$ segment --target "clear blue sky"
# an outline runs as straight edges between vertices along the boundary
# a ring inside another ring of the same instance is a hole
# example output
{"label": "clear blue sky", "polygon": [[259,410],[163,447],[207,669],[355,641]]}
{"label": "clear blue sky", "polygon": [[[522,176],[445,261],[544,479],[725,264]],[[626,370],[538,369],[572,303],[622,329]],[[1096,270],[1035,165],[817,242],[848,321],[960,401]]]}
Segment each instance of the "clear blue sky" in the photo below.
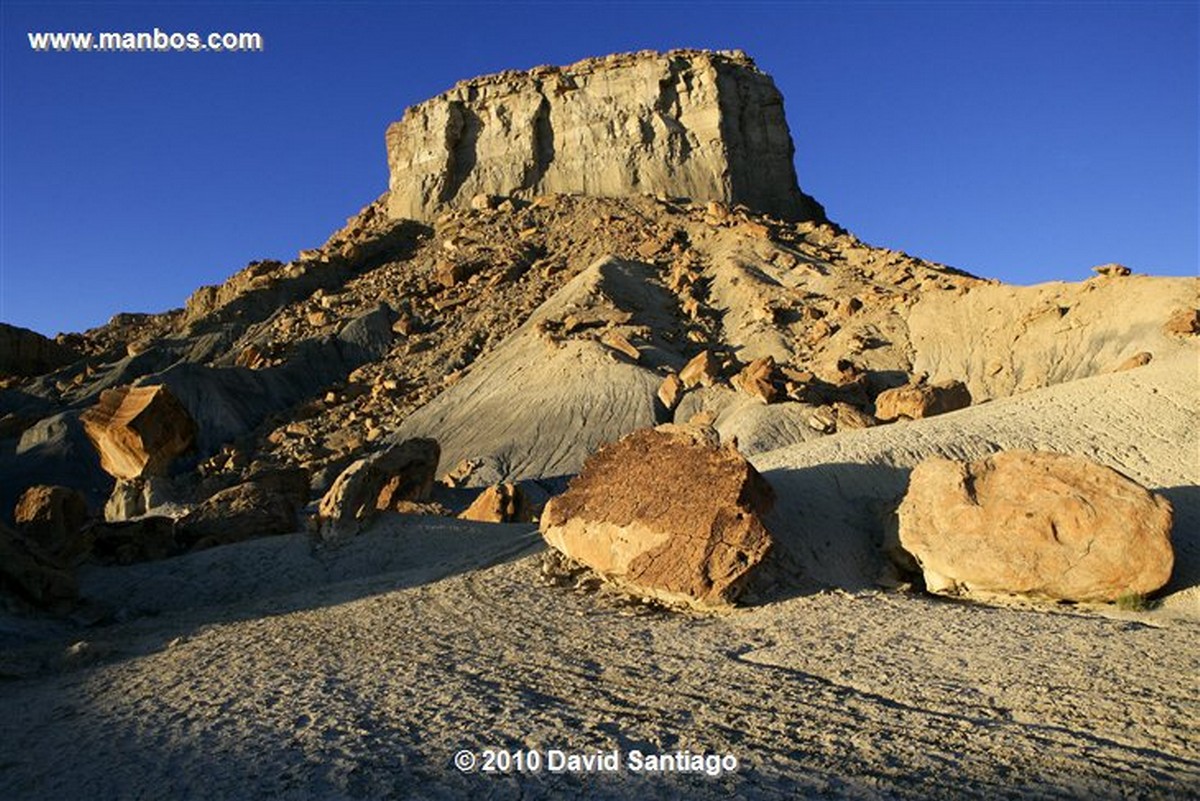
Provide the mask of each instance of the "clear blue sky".
{"label": "clear blue sky", "polygon": [[[49,333],[97,326],[117,311],[159,311],[178,306],[199,284],[219,282],[254,258],[292,259],[300,248],[314,246],[387,187],[383,131],[405,108],[476,74],[630,50],[692,47],[744,49],[774,76],[786,100],[802,187],[824,203],[831,217],[866,240],[1014,283],[1085,278],[1091,265],[1114,260],[1152,274],[1194,275],[1197,271],[1198,95],[1200,16],[1197,3],[807,3],[385,4],[381,3],[23,4],[5,1],[2,10],[0,320]],[[263,53],[39,54],[29,49],[27,31],[140,31],[258,31],[266,40]]]}

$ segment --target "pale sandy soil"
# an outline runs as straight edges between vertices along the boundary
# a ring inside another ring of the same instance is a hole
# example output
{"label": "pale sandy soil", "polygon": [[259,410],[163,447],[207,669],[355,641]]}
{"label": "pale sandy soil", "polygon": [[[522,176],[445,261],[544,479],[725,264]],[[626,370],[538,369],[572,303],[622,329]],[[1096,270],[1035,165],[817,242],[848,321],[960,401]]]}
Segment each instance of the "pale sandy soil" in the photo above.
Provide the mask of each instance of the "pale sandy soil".
{"label": "pale sandy soil", "polygon": [[[145,617],[95,630],[73,657],[47,646],[8,649],[25,655],[24,675],[0,683],[0,798],[26,798],[680,798],[1184,798],[1200,789],[1200,625],[1186,620],[1113,619],[1086,612],[991,608],[902,594],[823,592],[716,617],[670,614],[540,582],[540,541],[530,527],[441,525],[396,519],[336,553],[307,553],[301,537],[285,537],[187,556],[169,563],[178,588],[207,576],[210,600],[246,591],[246,578],[223,571],[236,548],[251,546],[265,573],[264,600],[189,609],[162,589],[133,595]],[[488,775],[459,773],[451,763],[456,751],[484,747],[658,752],[682,749],[735,754],[740,767],[726,776]],[[149,565],[89,577],[91,595],[111,601],[145,580]],[[270,560],[299,583],[268,578]]]}

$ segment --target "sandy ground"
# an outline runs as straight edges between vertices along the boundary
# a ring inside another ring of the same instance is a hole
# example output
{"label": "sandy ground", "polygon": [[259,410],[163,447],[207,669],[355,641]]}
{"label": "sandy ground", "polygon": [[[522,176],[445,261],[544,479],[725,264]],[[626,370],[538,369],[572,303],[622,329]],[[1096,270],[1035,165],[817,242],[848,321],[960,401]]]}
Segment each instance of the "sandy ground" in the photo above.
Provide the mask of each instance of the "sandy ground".
{"label": "sandy ground", "polygon": [[[136,597],[131,621],[88,630],[85,645],[35,643],[6,649],[13,656],[0,689],[0,796],[6,799],[179,798],[792,798],[1184,798],[1200,789],[1200,625],[1185,620],[1115,619],[1065,607],[1036,610],[995,608],[895,593],[826,591],[714,617],[665,613],[599,593],[546,585],[540,579],[540,540],[529,526],[475,526],[397,518],[336,552],[311,551],[300,536],[244,544],[171,560],[176,588],[207,578],[209,605],[188,609],[163,584],[147,589],[145,565],[90,575],[85,586],[105,604]],[[734,755],[739,767],[722,775],[460,773],[452,764],[457,751],[487,748],[658,753],[682,750]],[[257,601],[226,602],[247,590],[247,576],[221,571],[247,545],[264,570]]]}

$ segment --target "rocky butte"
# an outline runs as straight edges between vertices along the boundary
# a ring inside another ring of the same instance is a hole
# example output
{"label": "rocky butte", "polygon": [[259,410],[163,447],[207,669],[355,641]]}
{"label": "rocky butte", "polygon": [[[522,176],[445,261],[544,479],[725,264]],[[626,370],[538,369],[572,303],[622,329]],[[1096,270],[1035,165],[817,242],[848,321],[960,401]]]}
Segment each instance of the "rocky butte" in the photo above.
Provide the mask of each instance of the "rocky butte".
{"label": "rocky butte", "polygon": [[446,209],[464,208],[478,195],[529,196],[552,193],[618,197],[647,194],[738,204],[791,221],[824,219],[822,207],[799,189],[793,164],[794,147],[784,113],[783,100],[772,79],[741,51],[676,50],[665,53],[645,52],[588,59],[566,67],[542,66],[526,72],[511,71],[464,81],[437,97],[412,107],[388,129],[386,138],[390,177],[387,209],[390,217],[430,220]]}

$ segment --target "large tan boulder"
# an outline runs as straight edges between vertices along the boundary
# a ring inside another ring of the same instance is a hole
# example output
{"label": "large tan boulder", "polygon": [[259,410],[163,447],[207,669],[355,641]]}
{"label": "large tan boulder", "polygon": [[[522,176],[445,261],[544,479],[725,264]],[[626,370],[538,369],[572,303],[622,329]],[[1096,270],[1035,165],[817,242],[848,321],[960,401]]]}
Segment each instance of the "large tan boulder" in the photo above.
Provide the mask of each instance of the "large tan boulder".
{"label": "large tan boulder", "polygon": [[103,391],[97,404],[83,413],[80,418],[86,434],[99,454],[101,466],[107,473],[119,479],[129,480],[151,475],[165,475],[171,461],[189,449],[195,440],[197,427],[189,413],[164,385],[133,387],[129,386]]}
{"label": "large tan boulder", "polygon": [[883,421],[925,418],[968,407],[972,401],[971,396],[965,384],[955,380],[931,384],[911,384],[886,390],[878,395],[875,401],[875,417]]}
{"label": "large tan boulder", "polygon": [[550,499],[541,518],[541,533],[549,545],[603,575],[642,594],[703,607],[725,605],[735,600],[772,546],[772,538],[761,520],[774,503],[774,493],[764,478],[734,448],[716,446],[705,431],[680,426],[640,430],[602,448],[588,460],[565,494]]}
{"label": "large tan boulder", "polygon": [[80,533],[88,518],[88,509],[86,500],[80,491],[60,486],[36,485],[28,488],[21,495],[14,510],[14,521],[19,532],[53,557],[69,560],[82,551]]}
{"label": "large tan boulder", "polygon": [[1147,594],[1162,588],[1170,578],[1174,559],[1171,542],[1172,510],[1170,503],[1117,472],[1081,457],[1033,451],[1009,451],[969,463],[931,457],[916,467],[898,512],[900,546],[917,560],[929,591],[947,594],[1012,594],[1076,601],[1111,601],[1124,594]]}
{"label": "large tan boulder", "polygon": [[435,478],[441,449],[435,439],[415,438],[401,442],[353,463],[341,473],[320,501],[318,509],[318,529],[322,540],[339,540],[355,535],[369,524],[380,511],[393,510],[408,502],[429,500]]}

